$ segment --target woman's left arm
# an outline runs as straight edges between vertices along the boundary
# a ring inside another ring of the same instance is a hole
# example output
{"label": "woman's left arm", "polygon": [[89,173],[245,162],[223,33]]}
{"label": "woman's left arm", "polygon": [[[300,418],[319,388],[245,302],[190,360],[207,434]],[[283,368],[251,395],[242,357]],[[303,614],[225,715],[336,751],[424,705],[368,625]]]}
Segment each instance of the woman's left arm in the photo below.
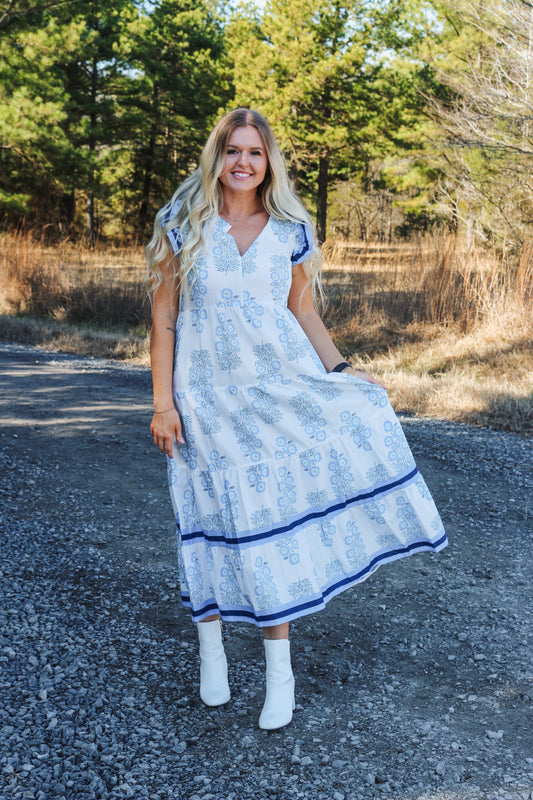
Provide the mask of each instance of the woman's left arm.
{"label": "woman's left arm", "polygon": [[[289,309],[295,317],[307,336],[327,371],[331,372],[334,367],[345,360],[333,342],[322,320],[314,307],[310,282],[301,263],[293,268],[293,276],[287,304]],[[383,384],[367,373],[355,370],[351,368],[345,368],[344,372],[354,375],[384,388]]]}

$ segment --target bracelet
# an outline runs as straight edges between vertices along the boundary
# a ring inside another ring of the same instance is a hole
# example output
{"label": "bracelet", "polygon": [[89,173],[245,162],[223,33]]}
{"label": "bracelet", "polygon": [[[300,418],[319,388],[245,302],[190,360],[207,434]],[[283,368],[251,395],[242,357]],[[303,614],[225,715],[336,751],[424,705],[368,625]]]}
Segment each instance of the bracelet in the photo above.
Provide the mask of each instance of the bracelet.
{"label": "bracelet", "polygon": [[168,411],[175,410],[175,408],[173,405],[172,407],[162,411],[156,411],[154,410],[153,414],[158,414],[167,413]]}
{"label": "bracelet", "polygon": [[336,365],[331,371],[332,372],[343,372],[346,368],[350,368],[350,364],[348,362],[344,361]]}

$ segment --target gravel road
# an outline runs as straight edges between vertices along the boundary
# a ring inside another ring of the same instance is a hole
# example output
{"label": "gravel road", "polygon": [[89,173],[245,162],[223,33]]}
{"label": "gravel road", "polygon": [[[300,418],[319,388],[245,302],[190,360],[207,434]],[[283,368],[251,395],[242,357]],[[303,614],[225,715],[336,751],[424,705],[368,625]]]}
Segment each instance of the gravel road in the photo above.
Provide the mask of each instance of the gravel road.
{"label": "gravel road", "polygon": [[1,582],[0,635],[0,800],[31,798],[38,800],[125,798],[159,800],[369,800],[382,797],[397,800],[533,800],[532,639],[532,442],[517,436],[440,421],[402,418],[406,433],[445,522],[451,544],[440,555],[421,554],[381,568],[370,580],[332,600],[326,610],[294,622],[291,635],[298,705],[291,726],[275,732],[259,731],[257,721],[263,699],[263,658],[259,631],[248,625],[225,625],[233,700],[221,709],[207,709],[198,698],[196,633],[179,600],[174,533],[163,458],[152,445],[148,431],[151,395],[148,370],[118,363],[73,357],[0,343]]}

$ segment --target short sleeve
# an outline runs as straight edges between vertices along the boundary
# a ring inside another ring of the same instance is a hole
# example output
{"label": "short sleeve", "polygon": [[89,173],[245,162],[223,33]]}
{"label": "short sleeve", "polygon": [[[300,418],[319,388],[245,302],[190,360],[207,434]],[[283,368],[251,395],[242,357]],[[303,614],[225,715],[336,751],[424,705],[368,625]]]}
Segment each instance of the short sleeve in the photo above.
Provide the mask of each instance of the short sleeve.
{"label": "short sleeve", "polygon": [[293,266],[301,263],[307,259],[311,254],[313,250],[313,239],[311,229],[309,225],[305,223],[299,223],[297,226],[295,240],[295,244],[291,259]]}
{"label": "short sleeve", "polygon": [[[175,255],[178,255],[183,245],[183,235],[181,229],[177,227],[174,227],[165,232],[169,240]],[[176,214],[181,203],[181,199],[172,204],[170,203],[163,207],[160,219],[163,229]]]}

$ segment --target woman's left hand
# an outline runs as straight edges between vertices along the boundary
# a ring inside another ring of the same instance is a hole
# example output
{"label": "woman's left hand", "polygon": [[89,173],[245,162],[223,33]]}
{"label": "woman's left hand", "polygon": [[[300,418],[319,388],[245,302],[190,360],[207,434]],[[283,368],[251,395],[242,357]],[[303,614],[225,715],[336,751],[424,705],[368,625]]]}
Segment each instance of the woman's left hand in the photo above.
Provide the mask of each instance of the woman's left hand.
{"label": "woman's left hand", "polygon": [[360,371],[355,370],[351,367],[344,370],[344,374],[350,374],[362,379],[368,382],[376,385],[380,387],[386,391],[387,390],[386,386],[379,381],[368,373]]}

